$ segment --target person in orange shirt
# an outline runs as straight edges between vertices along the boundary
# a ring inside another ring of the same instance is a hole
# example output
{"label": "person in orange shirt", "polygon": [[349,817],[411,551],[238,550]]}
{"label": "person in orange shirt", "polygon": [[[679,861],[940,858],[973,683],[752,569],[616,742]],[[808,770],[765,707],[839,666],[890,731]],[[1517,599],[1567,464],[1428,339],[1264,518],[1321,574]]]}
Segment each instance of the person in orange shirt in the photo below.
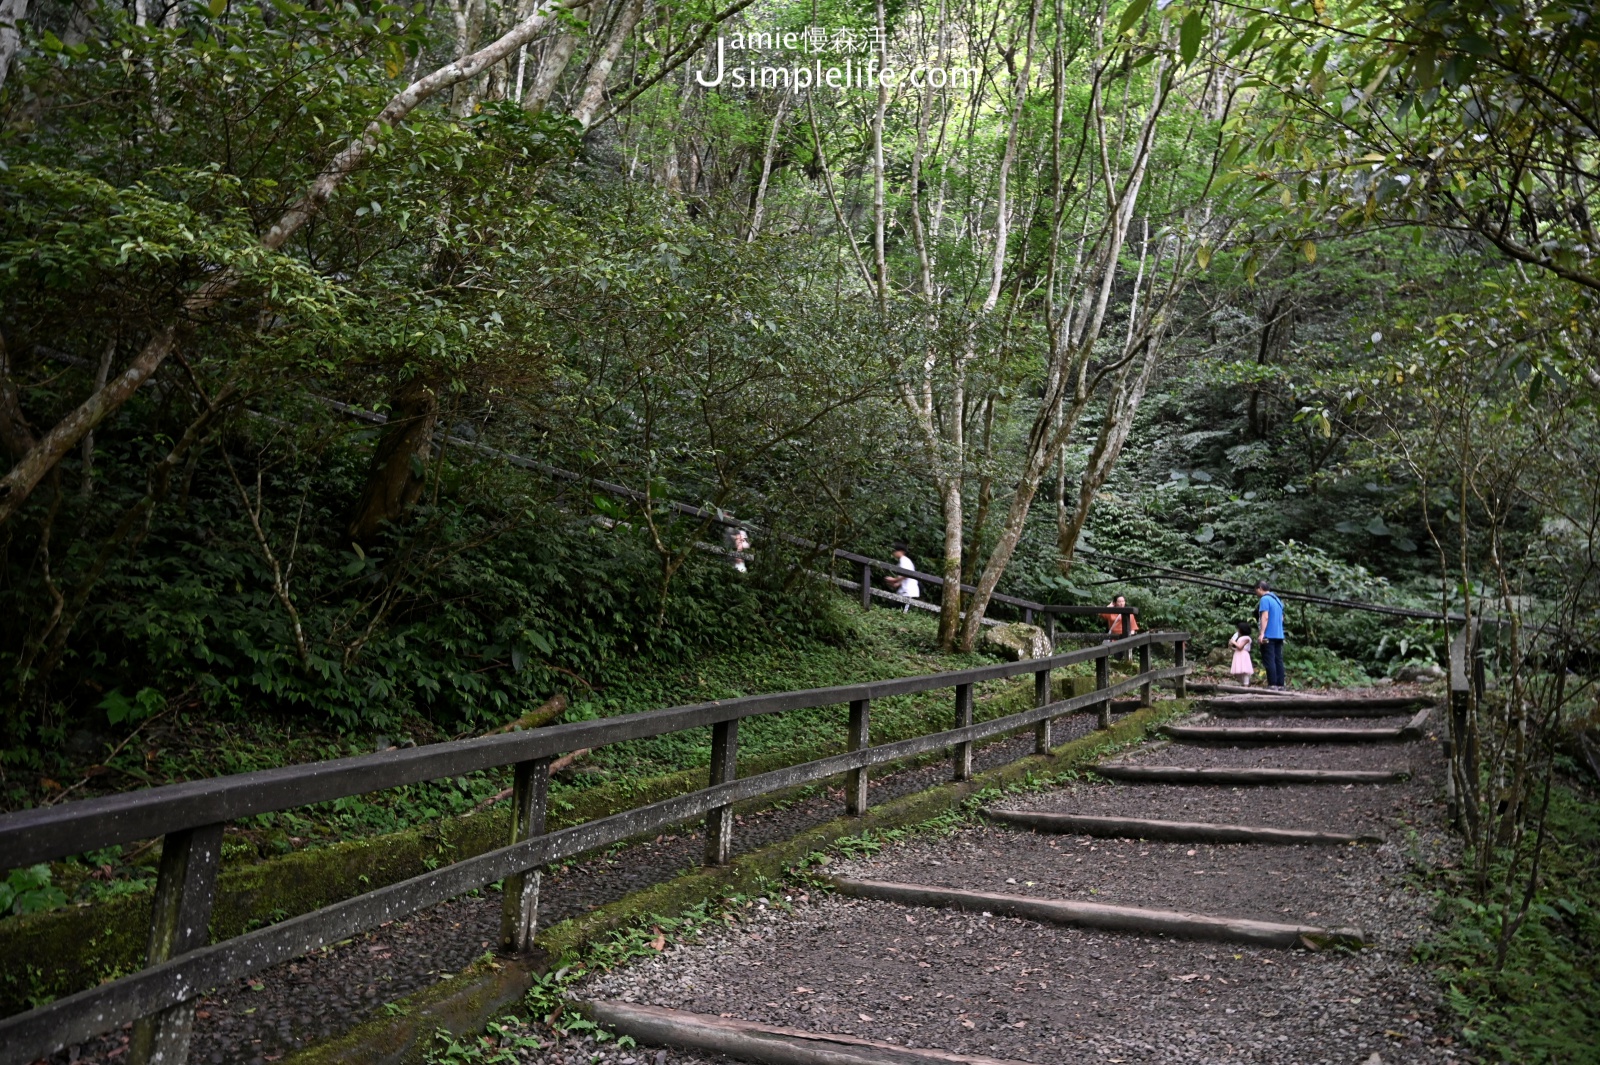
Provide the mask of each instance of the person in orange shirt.
{"label": "person in orange shirt", "polygon": [[[1126,615],[1114,613],[1108,613],[1100,615],[1108,624],[1108,635],[1113,639],[1121,638],[1125,635],[1134,635],[1139,631],[1137,619],[1133,614]],[[1128,605],[1125,596],[1119,595],[1107,606],[1117,608],[1124,608]],[[1127,630],[1124,634],[1124,618],[1127,623]]]}

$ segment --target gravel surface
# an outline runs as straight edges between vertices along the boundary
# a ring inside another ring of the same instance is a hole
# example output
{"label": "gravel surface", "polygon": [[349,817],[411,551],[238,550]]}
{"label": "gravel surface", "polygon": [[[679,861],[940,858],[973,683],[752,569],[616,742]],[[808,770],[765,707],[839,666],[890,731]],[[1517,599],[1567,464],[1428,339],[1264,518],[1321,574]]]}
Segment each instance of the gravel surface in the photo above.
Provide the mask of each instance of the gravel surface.
{"label": "gravel surface", "polygon": [[1264,767],[1374,770],[1401,770],[1416,773],[1431,772],[1442,760],[1437,732],[1425,731],[1423,740],[1410,743],[1381,742],[1373,743],[1344,743],[1324,745],[1298,743],[1281,745],[1167,742],[1138,747],[1118,760],[1127,764],[1196,767]]}
{"label": "gravel surface", "polygon": [[[1376,943],[1360,953],[1279,951],[1102,932],[830,896],[800,899],[792,916],[763,910],[725,933],[590,981],[580,992],[756,1021],[1044,1063],[1060,1061],[1330,1063],[1427,1062],[1459,1059],[1431,975],[1408,961],[1411,948],[1429,929],[1429,901],[1408,889],[1407,874],[1413,860],[1449,860],[1454,854],[1438,801],[1437,743],[1384,747],[1417,774],[1403,786],[1216,788],[1081,784],[1015,800],[1013,807],[1154,815],[1160,810],[1256,824],[1382,825],[1390,840],[1381,846],[1332,848],[1161,844],[1041,835],[995,826],[969,826],[947,837],[919,838],[836,868],[841,874],[1021,894],[1174,907],[1221,914],[1361,925]],[[1285,764],[1270,759],[1293,752],[1303,767],[1339,767],[1356,748],[1188,748],[1172,745],[1140,759],[1165,764],[1178,752],[1201,751],[1208,758],[1182,764]]]}
{"label": "gravel surface", "polygon": [[1222,916],[1360,927],[1372,934],[1409,939],[1421,930],[1409,916],[1390,928],[1393,912],[1384,906],[1385,894],[1373,895],[1375,884],[1390,892],[1401,882],[1405,868],[1398,851],[1370,846],[1296,846],[1240,844],[1168,843],[1048,835],[988,826],[968,829],[942,842],[897,850],[876,860],[849,864],[839,875],[987,892],[1198,912]]}
{"label": "gravel surface", "polygon": [[[385,1005],[448,978],[496,946],[502,900],[498,892],[460,898],[220,989],[199,1001],[190,1060],[205,1065],[267,1065],[293,1050],[351,1029]],[[703,831],[680,830],[546,871],[541,890],[541,920],[547,926],[599,907],[698,867],[704,852]],[[835,787],[779,807],[738,816],[734,837],[734,854],[750,852],[835,819],[842,813],[843,793]],[[870,779],[870,800],[879,804],[949,780],[947,760]],[[51,1064],[118,1062],[126,1051],[128,1028],[55,1054]],[[1027,734],[978,747],[974,754],[974,769],[981,772],[1030,754],[1033,742],[1031,727]],[[1094,727],[1094,714],[1084,713],[1057,719],[1053,736],[1058,744],[1088,733]]]}

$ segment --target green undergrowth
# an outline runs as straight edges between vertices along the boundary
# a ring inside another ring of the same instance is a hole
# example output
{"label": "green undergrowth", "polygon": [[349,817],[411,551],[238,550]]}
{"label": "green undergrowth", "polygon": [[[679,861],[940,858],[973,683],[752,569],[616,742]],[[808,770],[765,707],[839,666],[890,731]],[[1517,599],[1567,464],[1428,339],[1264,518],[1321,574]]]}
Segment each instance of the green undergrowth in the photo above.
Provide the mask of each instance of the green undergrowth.
{"label": "green undergrowth", "polygon": [[[645,671],[602,692],[577,695],[563,721],[585,720],[753,694],[837,685],[963,668],[990,661],[980,655],[944,654],[936,650],[934,617],[881,610],[858,614],[840,608],[852,635],[841,644],[793,640],[698,658],[670,670]],[[360,736],[329,734],[263,719],[230,721],[178,715],[114,758],[91,781],[136,787],[362,754],[394,745],[450,740],[416,719],[405,732]],[[332,843],[393,833],[470,813],[510,785],[510,768],[500,768],[246,818],[230,824],[223,848],[226,864],[246,863]],[[552,781],[551,808],[557,819],[597,804],[612,805],[661,789],[664,774],[694,770],[710,764],[710,729],[705,728],[616,745],[593,752]],[[825,707],[747,719],[740,727],[740,763],[745,774],[842,750],[847,718],[843,707]],[[150,841],[94,851],[56,864],[50,870],[60,901],[92,901],[150,890],[160,850]],[[873,741],[886,742],[950,726],[949,692],[882,699],[873,706]],[[1013,709],[999,694],[1017,686],[1001,683],[979,687],[974,715],[979,721]],[[85,786],[71,797],[95,793]]]}
{"label": "green undergrowth", "polygon": [[1447,1003],[1459,1019],[1464,1040],[1487,1061],[1558,1065],[1600,1062],[1600,1013],[1595,1004],[1595,989],[1600,986],[1600,801],[1559,784],[1552,793],[1541,880],[1526,922],[1512,940],[1503,966],[1496,967],[1496,948],[1504,907],[1475,901],[1457,872],[1446,872],[1449,880],[1436,890],[1440,913],[1447,930],[1420,950],[1424,961],[1433,966],[1446,990]]}

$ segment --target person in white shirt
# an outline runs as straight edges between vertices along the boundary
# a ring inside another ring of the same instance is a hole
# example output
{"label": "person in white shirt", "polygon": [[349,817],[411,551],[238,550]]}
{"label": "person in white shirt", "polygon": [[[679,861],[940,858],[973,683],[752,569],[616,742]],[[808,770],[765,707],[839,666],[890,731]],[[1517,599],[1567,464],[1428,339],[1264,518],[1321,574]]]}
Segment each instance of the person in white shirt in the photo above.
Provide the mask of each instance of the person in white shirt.
{"label": "person in white shirt", "polygon": [[[914,578],[890,574],[884,578],[886,584],[891,590],[909,599],[920,599],[920,583]],[[897,544],[891,553],[901,570],[915,571],[916,567],[904,544]],[[904,606],[904,612],[909,612],[909,603]]]}

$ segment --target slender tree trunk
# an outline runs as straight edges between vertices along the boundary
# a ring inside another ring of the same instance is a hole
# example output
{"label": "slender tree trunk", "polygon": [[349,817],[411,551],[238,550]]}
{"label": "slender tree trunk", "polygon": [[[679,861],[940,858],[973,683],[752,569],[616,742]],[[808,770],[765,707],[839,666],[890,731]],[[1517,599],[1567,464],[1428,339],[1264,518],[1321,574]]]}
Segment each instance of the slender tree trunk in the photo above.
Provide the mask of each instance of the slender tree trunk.
{"label": "slender tree trunk", "polygon": [[944,550],[941,575],[945,581],[942,592],[938,639],[940,646],[947,650],[952,648],[959,633],[963,598],[961,584],[963,579],[962,556],[964,510],[962,495],[962,479],[958,476],[948,478],[940,485],[941,509],[944,522],[943,538]]}
{"label": "slender tree trunk", "polygon": [[[486,0],[451,0],[450,4],[456,33],[454,53],[456,57],[463,57],[475,50],[486,16]],[[475,79],[463,79],[452,87],[452,110],[459,115],[466,115],[472,112],[476,104]]]}
{"label": "slender tree trunk", "polygon": [[[985,610],[1021,536],[1041,480],[1097,387],[1082,384],[1095,343],[1099,338],[1116,277],[1118,261],[1146,175],[1158,119],[1167,97],[1159,61],[1154,76],[1157,85],[1136,137],[1131,164],[1120,186],[1112,167],[1100,102],[1098,72],[1091,90],[1095,140],[1099,146],[1103,181],[1107,192],[1107,217],[1097,238],[1098,250],[1090,259],[1094,266],[1080,293],[1076,327],[1064,343],[1053,341],[1049,385],[1030,430],[1024,466],[1004,525],[974,592],[962,629],[960,647],[969,651],[975,644]],[[1133,360],[1140,331],[1150,343],[1150,329],[1139,330],[1138,291],[1144,280],[1146,254],[1142,253],[1122,360],[1097,372],[1096,382],[1110,379],[1125,386],[1126,364]],[[1158,322],[1176,292],[1175,283],[1168,287],[1159,311],[1148,307],[1143,313],[1145,321]],[[1069,380],[1077,379],[1070,406],[1063,410]],[[1181,268],[1181,253],[1173,268]]]}
{"label": "slender tree trunk", "polygon": [[[92,430],[84,435],[82,447],[82,475],[80,493],[86,500],[92,493],[93,473],[94,435]],[[97,392],[105,386],[116,350],[117,342],[115,336],[107,343],[98,366],[94,383],[94,387]]]}
{"label": "slender tree trunk", "polygon": [[[887,316],[888,286],[886,247],[885,164],[883,139],[885,117],[888,104],[888,88],[880,78],[872,126],[873,204],[874,232],[874,281],[880,315]],[[884,0],[877,0],[875,8],[876,24],[881,39],[886,33]]]}
{"label": "slender tree trunk", "polygon": [[763,219],[766,193],[775,156],[781,127],[786,114],[791,94],[785,93],[780,95],[778,104],[764,152],[762,165],[754,199],[746,241],[750,243],[755,241],[760,231]]}
{"label": "slender tree trunk", "polygon": [[1143,358],[1124,373],[1132,375],[1132,380],[1119,381],[1113,400],[1108,402],[1096,442],[1087,461],[1079,489],[1076,507],[1064,524],[1058,524],[1058,564],[1063,575],[1070,571],[1079,538],[1089,516],[1095,496],[1104,485],[1119,458],[1131,430],[1133,420],[1144,397],[1157,359],[1158,342],[1147,343]]}

